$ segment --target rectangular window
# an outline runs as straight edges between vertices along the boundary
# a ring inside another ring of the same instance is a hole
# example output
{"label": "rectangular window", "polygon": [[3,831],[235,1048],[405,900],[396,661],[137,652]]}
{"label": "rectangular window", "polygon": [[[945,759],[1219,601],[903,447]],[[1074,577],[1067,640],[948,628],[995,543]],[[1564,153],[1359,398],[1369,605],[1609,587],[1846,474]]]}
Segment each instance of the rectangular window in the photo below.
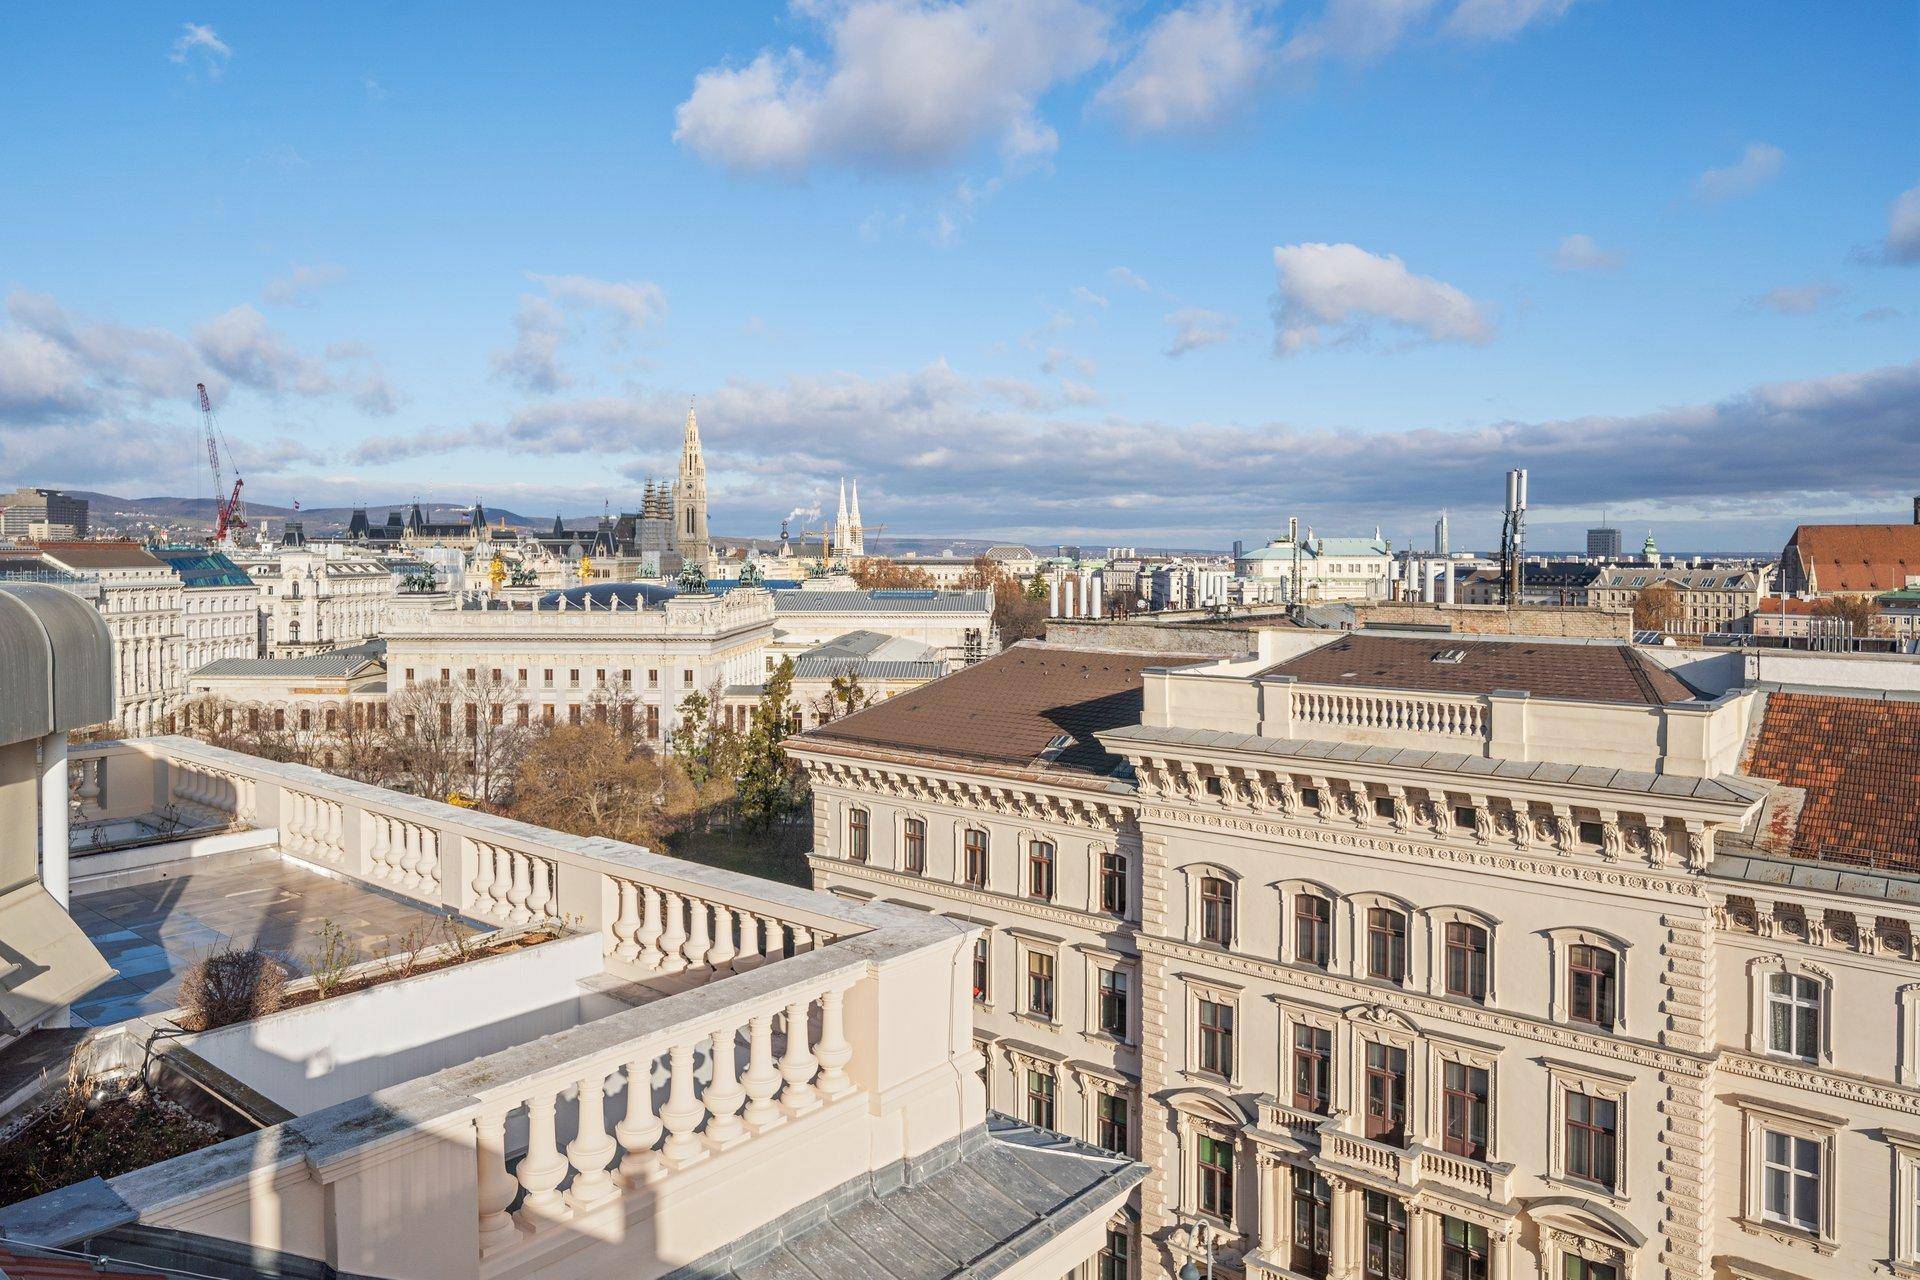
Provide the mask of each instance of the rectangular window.
{"label": "rectangular window", "polygon": [[1096,1141],[1101,1148],[1125,1156],[1130,1150],[1130,1107],[1128,1099],[1124,1095],[1112,1093],[1099,1093],[1096,1105]]}
{"label": "rectangular window", "polygon": [[689,669],[683,669],[683,687],[690,688],[694,686],[695,682],[695,674],[693,670]]}
{"label": "rectangular window", "polygon": [[658,669],[649,669],[647,673],[647,684],[649,688],[657,688],[659,684],[659,673]]}
{"label": "rectangular window", "polygon": [[1234,1009],[1231,1005],[1202,998],[1198,1002],[1199,1064],[1201,1070],[1226,1078],[1232,1078],[1234,1066]]}
{"label": "rectangular window", "polygon": [[1570,1254],[1564,1255],[1563,1280],[1619,1280],[1617,1268],[1610,1264],[1592,1261]]}
{"label": "rectangular window", "polygon": [[987,888],[989,859],[987,832],[976,829],[968,829],[963,836],[963,871],[964,883],[971,888]]}
{"label": "rectangular window", "polygon": [[1443,1147],[1449,1153],[1479,1160],[1486,1160],[1489,1075],[1485,1069],[1447,1060],[1443,1067]]}
{"label": "rectangular window", "polygon": [[910,874],[924,874],[926,867],[925,851],[926,843],[926,829],[924,819],[908,818],[903,822],[903,869]]}
{"label": "rectangular window", "polygon": [[1811,977],[1785,973],[1775,973],[1768,976],[1766,1003],[1768,1048],[1770,1052],[1811,1062],[1819,1057],[1819,1041],[1821,994],[1819,983]]}
{"label": "rectangular window", "polygon": [[972,965],[973,997],[975,1001],[985,1003],[989,997],[990,943],[985,935],[975,939],[973,946]]}
{"label": "rectangular window", "polygon": [[1770,1130],[1762,1130],[1762,1215],[1765,1219],[1807,1232],[1818,1233],[1821,1227],[1822,1145],[1814,1139]]}
{"label": "rectangular window", "polygon": [[1027,1122],[1035,1127],[1050,1130],[1055,1129],[1055,1078],[1051,1071],[1028,1069],[1027,1074]]}
{"label": "rectangular window", "polygon": [[1234,1151],[1231,1142],[1202,1133],[1196,1142],[1196,1156],[1198,1167],[1198,1189],[1201,1212],[1224,1224],[1231,1225],[1233,1215]]}
{"label": "rectangular window", "polygon": [[1037,900],[1050,901],[1054,894],[1055,850],[1053,844],[1043,841],[1031,841],[1028,848],[1028,896]]}
{"label": "rectangular window", "polygon": [[1610,1029],[1614,1025],[1615,1010],[1617,961],[1613,953],[1605,948],[1584,944],[1575,944],[1569,948],[1569,1014],[1572,1020]]}
{"label": "rectangular window", "polygon": [[1097,969],[1099,1031],[1125,1041],[1129,1033],[1130,1011],[1128,976],[1124,969]]}
{"label": "rectangular window", "polygon": [[1446,923],[1444,981],[1446,994],[1480,1003],[1486,1000],[1488,969],[1488,940],[1486,930],[1476,925],[1458,921]]}
{"label": "rectangular window", "polygon": [[1311,894],[1298,894],[1295,899],[1294,920],[1294,960],[1323,970],[1331,965],[1331,902],[1326,898]]}
{"label": "rectangular window", "polygon": [[1484,1227],[1445,1216],[1442,1220],[1442,1266],[1440,1280],[1488,1280],[1489,1268],[1487,1235]]}
{"label": "rectangular window", "polygon": [[545,687],[552,688],[554,684],[554,669],[543,669],[543,682]]}
{"label": "rectangular window", "polygon": [[864,863],[869,862],[870,848],[869,816],[867,809],[860,807],[852,807],[848,813],[848,857],[851,862]]}
{"label": "rectangular window", "polygon": [[1099,855],[1100,908],[1104,913],[1118,917],[1125,917],[1128,907],[1127,880],[1127,865],[1125,857],[1117,853],[1104,852]]}
{"label": "rectangular window", "polygon": [[658,739],[660,735],[660,708],[656,705],[648,705],[645,710],[646,736],[650,739]]}
{"label": "rectangular window", "polygon": [[1303,1168],[1295,1168],[1292,1173],[1292,1205],[1290,1241],[1290,1268],[1298,1274],[1318,1280],[1328,1274],[1331,1262],[1331,1186],[1324,1177]]}
{"label": "rectangular window", "polygon": [[1029,951],[1027,966],[1028,985],[1026,1013],[1036,1017],[1051,1021],[1054,1011],[1055,975],[1055,962],[1052,954],[1040,951]]}
{"label": "rectangular window", "polygon": [[1333,1045],[1332,1030],[1295,1022],[1293,1029],[1292,1064],[1292,1106],[1323,1116],[1330,1110]]}
{"label": "rectangular window", "polygon": [[1616,1184],[1617,1104],[1611,1100],[1568,1089],[1563,1098],[1565,1113],[1565,1171],[1568,1177],[1583,1180],[1612,1191]]}
{"label": "rectangular window", "polygon": [[1222,878],[1208,876],[1202,878],[1200,884],[1200,937],[1202,941],[1223,947],[1231,947],[1233,943],[1233,893],[1231,884]]}
{"label": "rectangular window", "polygon": [[1370,1042],[1366,1045],[1365,1092],[1365,1137],[1397,1146],[1405,1144],[1406,1090],[1407,1053],[1396,1047]]}
{"label": "rectangular window", "polygon": [[1396,983],[1404,982],[1406,973],[1406,944],[1407,922],[1404,913],[1384,908],[1370,908],[1367,913],[1368,953],[1368,976]]}
{"label": "rectangular window", "polygon": [[1407,1217],[1404,1205],[1397,1198],[1368,1190],[1364,1195],[1364,1228],[1363,1275],[1368,1280],[1406,1280]]}
{"label": "rectangular window", "polygon": [[528,669],[518,669],[517,674],[517,683],[523,686],[528,685]]}
{"label": "rectangular window", "polygon": [[1455,827],[1464,830],[1472,830],[1476,825],[1476,810],[1471,806],[1458,805],[1453,807],[1453,822]]}
{"label": "rectangular window", "polygon": [[1105,1243],[1098,1256],[1097,1280],[1130,1280],[1130,1266],[1131,1246],[1129,1234],[1124,1229],[1108,1228],[1105,1237]]}

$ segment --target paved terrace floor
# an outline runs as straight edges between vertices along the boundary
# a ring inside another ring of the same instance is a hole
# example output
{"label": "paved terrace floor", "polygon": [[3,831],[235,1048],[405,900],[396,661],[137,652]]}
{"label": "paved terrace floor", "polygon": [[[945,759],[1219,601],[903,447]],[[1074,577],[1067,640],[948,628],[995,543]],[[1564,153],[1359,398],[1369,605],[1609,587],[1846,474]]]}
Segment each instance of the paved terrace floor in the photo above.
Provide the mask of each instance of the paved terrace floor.
{"label": "paved terrace floor", "polygon": [[330,919],[366,958],[374,958],[390,939],[396,951],[409,930],[429,944],[444,940],[440,916],[366,886],[325,876],[285,861],[265,860],[193,872],[168,879],[75,896],[71,914],[119,974],[72,1006],[73,1022],[97,1027],[176,1007],[179,978],[197,960],[226,947],[263,949],[281,958],[296,975],[308,971],[306,957],[318,948],[321,926]]}

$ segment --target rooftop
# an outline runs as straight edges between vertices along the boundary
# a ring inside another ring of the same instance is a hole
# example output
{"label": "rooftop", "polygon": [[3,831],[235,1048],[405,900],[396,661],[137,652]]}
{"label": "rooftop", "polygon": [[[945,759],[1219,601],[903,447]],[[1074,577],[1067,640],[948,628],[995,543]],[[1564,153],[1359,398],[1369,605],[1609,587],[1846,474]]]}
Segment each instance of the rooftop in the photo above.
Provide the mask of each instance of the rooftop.
{"label": "rooftop", "polygon": [[1761,724],[1749,742],[1745,771],[1797,792],[1777,797],[1765,816],[1760,846],[1793,857],[1899,871],[1920,871],[1920,701],[1837,693],[1775,692],[1768,694]]}
{"label": "rooftop", "polygon": [[804,740],[905,750],[1025,767],[1050,767],[1105,777],[1120,763],[1099,744],[1096,733],[1141,722],[1143,672],[1150,668],[1188,665],[1205,659],[1194,655],[1145,654],[1059,648],[1026,641],[994,657],[813,730]]}
{"label": "rooftop", "polygon": [[868,590],[779,590],[774,592],[777,611],[784,613],[868,612],[873,613],[978,613],[991,612],[992,594],[986,591],[945,591],[933,589],[893,589],[877,588]]}
{"label": "rooftop", "polygon": [[1796,552],[1815,588],[1822,593],[1849,592],[1876,592],[1906,587],[1909,576],[1920,575],[1920,524],[1834,524],[1798,526],[1788,543],[1789,553]]}
{"label": "rooftop", "polygon": [[45,555],[68,569],[163,569],[167,565],[133,541],[47,540],[33,544]]}
{"label": "rooftop", "polygon": [[200,677],[237,676],[348,676],[385,661],[386,640],[376,639],[348,647],[285,658],[233,658],[216,660],[199,668],[191,674]]}
{"label": "rooftop", "polygon": [[1365,634],[1346,637],[1273,665],[1260,674],[1292,676],[1301,682],[1441,693],[1486,694],[1505,690],[1524,691],[1538,697],[1653,706],[1690,701],[1699,695],[1680,679],[1627,644],[1492,640],[1446,635],[1419,638]]}

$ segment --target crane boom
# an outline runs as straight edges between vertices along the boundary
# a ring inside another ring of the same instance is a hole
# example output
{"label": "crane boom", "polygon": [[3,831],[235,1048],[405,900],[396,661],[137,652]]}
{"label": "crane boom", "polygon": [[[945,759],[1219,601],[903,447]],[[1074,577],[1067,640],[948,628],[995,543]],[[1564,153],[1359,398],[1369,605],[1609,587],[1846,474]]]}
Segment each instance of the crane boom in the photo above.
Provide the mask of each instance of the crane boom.
{"label": "crane boom", "polygon": [[223,543],[231,531],[247,527],[241,495],[243,483],[236,466],[230,494],[226,486],[223,459],[230,465],[231,455],[216,420],[206,385],[199,382],[196,386],[204,427],[208,461],[213,478],[216,513],[215,544]]}

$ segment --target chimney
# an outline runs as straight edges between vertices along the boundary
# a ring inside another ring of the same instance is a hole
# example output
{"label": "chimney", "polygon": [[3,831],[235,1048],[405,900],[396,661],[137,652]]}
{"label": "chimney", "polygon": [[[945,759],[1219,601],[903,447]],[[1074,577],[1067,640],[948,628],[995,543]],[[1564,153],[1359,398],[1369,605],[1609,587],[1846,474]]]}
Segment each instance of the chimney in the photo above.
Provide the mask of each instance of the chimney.
{"label": "chimney", "polygon": [[1916,525],[1920,525],[1920,495],[1916,495],[1913,501],[1913,520]]}

